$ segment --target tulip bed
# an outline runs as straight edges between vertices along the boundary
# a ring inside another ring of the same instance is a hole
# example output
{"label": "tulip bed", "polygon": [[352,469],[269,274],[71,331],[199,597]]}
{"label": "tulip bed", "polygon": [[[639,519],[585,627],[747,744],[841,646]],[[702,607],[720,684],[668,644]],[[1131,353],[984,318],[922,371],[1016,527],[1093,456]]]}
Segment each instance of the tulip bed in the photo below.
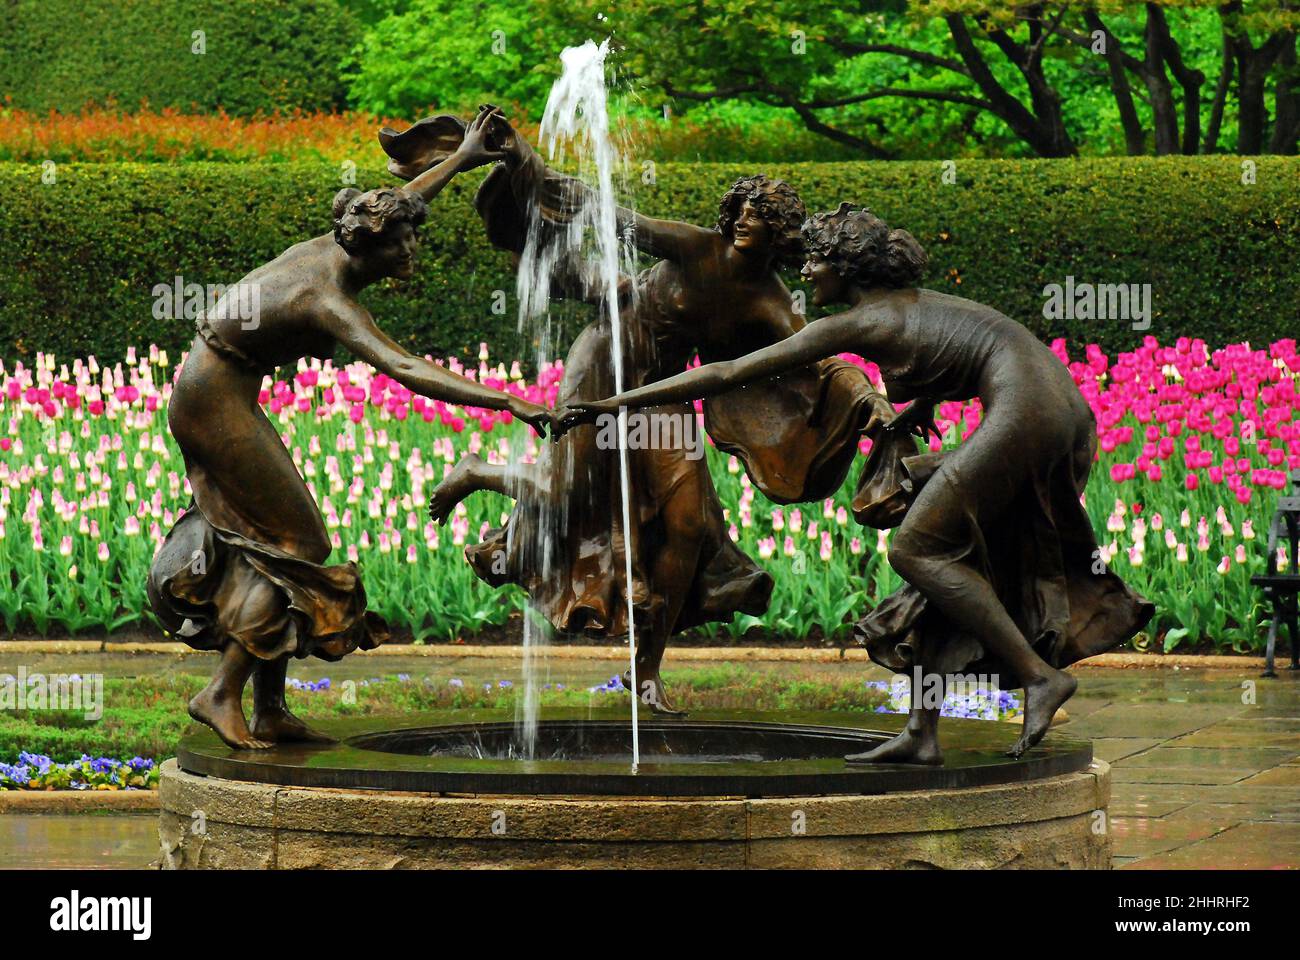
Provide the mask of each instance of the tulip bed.
{"label": "tulip bed", "polygon": [[[1276,497],[1300,462],[1300,360],[1294,340],[1211,349],[1197,339],[1162,346],[1151,338],[1112,359],[1095,347],[1071,361],[1061,341],[1052,344],[1097,414],[1101,451],[1085,499],[1102,544],[1102,559],[1156,603],[1159,612],[1138,645],[1201,644],[1241,650],[1260,646],[1260,599],[1247,580],[1265,567],[1264,540]],[[174,370],[165,352],[152,347],[108,368],[87,357],[68,363],[40,354],[34,364],[0,364],[0,571],[0,615],[9,631],[102,632],[151,623],[143,587],[152,554],[189,499],[183,462],[167,431],[165,414]],[[337,554],[360,562],[372,607],[418,640],[450,640],[505,621],[521,607],[521,592],[492,590],[470,572],[461,551],[503,520],[510,503],[500,496],[480,492],[459,508],[445,528],[425,517],[426,498],[451,465],[470,450],[491,461],[533,459],[540,441],[507,413],[455,407],[417,396],[366,365],[305,361],[265,383],[261,400],[321,506]],[[734,540],[771,570],[777,584],[768,614],[713,628],[736,638],[755,626],[783,636],[844,638],[851,621],[900,584],[885,560],[889,534],[858,528],[848,516],[851,483],[825,503],[780,509],[761,499],[735,461],[709,447],[708,455]],[[447,365],[489,385],[553,405],[563,363],[545,364],[530,382],[517,364],[492,364],[485,344],[475,365],[449,359]],[[979,403],[942,403],[938,421],[947,445],[959,444],[979,425]]]}

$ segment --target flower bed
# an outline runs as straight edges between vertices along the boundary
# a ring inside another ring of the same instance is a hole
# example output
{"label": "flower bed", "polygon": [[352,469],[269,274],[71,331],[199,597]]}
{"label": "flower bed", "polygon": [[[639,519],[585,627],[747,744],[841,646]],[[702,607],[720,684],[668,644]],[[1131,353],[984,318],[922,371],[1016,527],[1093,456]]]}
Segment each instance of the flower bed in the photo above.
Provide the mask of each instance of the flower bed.
{"label": "flower bed", "polygon": [[[332,170],[345,158],[359,159],[374,156],[376,132],[386,125],[403,130],[414,118],[388,119],[361,111],[327,112],[292,111],[253,116],[231,116],[220,110],[207,113],[186,113],[172,108],[129,111],[92,106],[75,113],[39,113],[0,106],[0,162],[41,163],[46,162],[238,162],[318,159]],[[810,135],[801,125],[774,117],[755,130],[717,118],[700,123],[674,116],[671,121],[624,120],[627,133],[643,155],[651,153],[661,161],[771,161],[795,155],[807,160],[855,158],[832,143]],[[513,125],[530,142],[537,142],[538,124],[511,110]]]}
{"label": "flower bed", "polygon": [[[1168,650],[1190,639],[1241,650],[1260,646],[1259,598],[1247,579],[1264,568],[1262,537],[1288,469],[1300,469],[1296,342],[1284,339],[1259,350],[1242,343],[1215,350],[1190,339],[1165,347],[1150,339],[1112,360],[1095,347],[1071,361],[1060,341],[1053,345],[1097,415],[1100,451],[1085,501],[1103,545],[1101,558],[1158,605],[1150,634]],[[173,370],[166,354],[152,348],[108,369],[89,358],[66,363],[39,354],[35,365],[0,366],[0,567],[13,573],[0,587],[0,615],[10,631],[108,631],[150,620],[143,587],[152,553],[190,500],[182,460],[165,427]],[[419,397],[365,365],[310,362],[264,385],[261,400],[321,507],[337,555],[360,562],[373,608],[418,639],[449,640],[507,620],[521,605],[518,590],[494,591],[471,574],[461,550],[505,518],[509,501],[481,492],[457,509],[446,528],[428,522],[424,507],[431,489],[466,451],[493,461],[533,460],[538,438],[504,413],[451,406]],[[863,530],[849,520],[850,485],[823,503],[780,509],[760,500],[736,461],[709,448],[707,453],[734,540],[769,569],[777,582],[770,610],[763,618],[740,617],[717,630],[736,636],[757,625],[782,635],[843,637],[850,621],[900,584],[884,560],[889,533]],[[515,364],[492,364],[485,345],[476,364],[447,363],[489,385],[552,405],[564,366],[550,363],[529,383]],[[943,403],[938,412],[947,445],[959,444],[979,424],[979,403]]]}
{"label": "flower bed", "polygon": [[376,131],[391,122],[362,113],[294,112],[253,117],[230,116],[222,112],[195,114],[174,110],[129,112],[92,106],[76,114],[41,114],[14,109],[0,109],[0,160],[29,163],[58,162],[192,162],[269,160],[277,161],[316,157],[337,167],[340,157],[357,157],[373,151]]}
{"label": "flower bed", "polygon": [[0,763],[0,790],[108,790],[157,789],[159,772],[154,760],[137,757],[127,760],[83,755],[79,760],[67,763],[56,763],[47,756],[21,752],[15,764]]}

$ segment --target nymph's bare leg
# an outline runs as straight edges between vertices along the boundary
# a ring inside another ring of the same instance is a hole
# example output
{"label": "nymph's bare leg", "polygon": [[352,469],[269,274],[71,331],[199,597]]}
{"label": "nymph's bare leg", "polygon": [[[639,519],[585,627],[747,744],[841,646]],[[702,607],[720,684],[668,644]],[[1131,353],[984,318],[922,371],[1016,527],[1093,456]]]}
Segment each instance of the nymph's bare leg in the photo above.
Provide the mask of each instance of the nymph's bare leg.
{"label": "nymph's bare leg", "polygon": [[[911,695],[913,704],[907,725],[899,735],[872,750],[844,757],[846,761],[856,763],[908,763],[934,765],[942,764],[943,760],[937,736],[940,707],[926,707],[922,704],[923,690],[913,690]],[[939,699],[942,703],[942,677],[935,677],[939,684]]]}
{"label": "nymph's bare leg", "polygon": [[[650,622],[638,634],[637,655],[637,695],[657,714],[681,716],[685,712],[673,708],[668,700],[660,673],[662,660],[667,643],[691,589],[703,541],[704,524],[700,499],[689,494],[673,498],[666,506],[663,515],[666,537],[653,562],[651,573],[651,587],[662,600]],[[628,686],[631,678],[625,675],[624,682]]]}
{"label": "nymph's bare leg", "polygon": [[430,517],[437,522],[444,523],[457,504],[473,493],[482,490],[499,493],[517,500],[532,497],[540,497],[547,494],[549,486],[543,473],[535,464],[489,464],[475,454],[466,454],[434,490],[429,502]]}
{"label": "nymph's bare leg", "polygon": [[271,742],[257,738],[250,732],[243,714],[241,701],[243,689],[256,663],[256,658],[237,643],[231,641],[224,648],[219,666],[208,684],[189,702],[188,711],[192,718],[211,727],[226,744],[236,749],[264,749],[273,746]]}
{"label": "nymph's bare leg", "polygon": [[256,665],[253,675],[254,708],[251,727],[253,735],[260,740],[275,742],[306,742],[327,743],[334,742],[333,738],[313,730],[289,711],[285,698],[285,683],[288,659],[286,655],[273,660],[263,661]]}
{"label": "nymph's bare leg", "polygon": [[890,563],[900,575],[919,590],[951,621],[961,624],[982,641],[994,655],[1005,661],[1025,685],[1026,702],[1023,732],[1008,754],[1017,757],[1040,741],[1047,731],[1056,712],[1076,690],[1077,682],[1073,677],[1049,665],[1036,653],[1009,616],[988,582],[968,566],[917,553],[905,533],[909,521],[905,520],[890,552]]}

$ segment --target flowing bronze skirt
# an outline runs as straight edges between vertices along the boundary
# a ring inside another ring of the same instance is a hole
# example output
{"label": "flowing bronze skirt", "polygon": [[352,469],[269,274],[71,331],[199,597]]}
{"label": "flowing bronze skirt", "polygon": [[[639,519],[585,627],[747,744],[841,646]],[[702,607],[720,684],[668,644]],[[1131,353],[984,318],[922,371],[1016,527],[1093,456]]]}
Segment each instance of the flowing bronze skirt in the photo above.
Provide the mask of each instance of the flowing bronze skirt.
{"label": "flowing bronze skirt", "polygon": [[147,590],[153,610],[169,634],[200,650],[223,649],[228,642],[235,642],[260,659],[273,659],[286,655],[336,660],[357,649],[372,649],[384,641],[388,627],[379,616],[366,610],[365,592],[355,563],[321,566],[214,526],[197,506],[192,508],[175,524],[152,564]]}
{"label": "flowing bronze skirt", "polygon": [[[489,531],[482,543],[465,548],[467,558],[478,576],[496,587],[512,582],[525,588],[534,606],[559,633],[614,637],[627,634],[626,551],[631,541],[633,574],[631,592],[637,624],[650,624],[668,600],[650,576],[656,556],[676,533],[699,538],[700,549],[689,591],[672,628],[675,633],[710,621],[728,622],[737,612],[760,616],[768,607],[773,579],[731,541],[704,457],[690,459],[684,446],[628,451],[631,536],[623,523],[618,449],[597,442],[600,426],[586,425],[570,431],[556,443],[546,443],[534,468],[541,495],[520,497],[504,527]],[[593,324],[579,335],[569,354],[559,403],[606,397],[614,393],[609,361],[611,340],[607,329]],[[669,415],[679,424],[696,422],[691,404],[641,410],[642,415]]]}
{"label": "flowing bronze skirt", "polygon": [[221,649],[233,641],[261,660],[288,655],[336,660],[354,650],[374,648],[388,637],[383,619],[366,610],[366,595],[355,563],[324,564],[330,549],[318,509],[277,433],[253,399],[261,374],[196,340],[169,407],[169,423],[185,459],[194,502],[169,532],[153,561],[147,585],[151,607],[167,632],[199,650]]}
{"label": "flowing bronze skirt", "polygon": [[[1149,621],[1155,608],[1103,565],[1089,516],[1080,501],[1096,451],[1096,427],[1084,404],[1072,422],[1063,411],[1064,441],[1040,435],[1049,429],[1031,411],[1001,411],[989,417],[961,447],[921,461],[919,489],[909,493],[906,519],[913,542],[923,544],[927,555],[948,564],[966,565],[988,584],[1022,633],[1044,660],[1058,669],[1126,642]],[[909,672],[918,665],[931,674],[993,674],[1003,690],[1022,686],[1022,678],[985,649],[979,638],[941,613],[910,583],[889,596],[855,626],[855,636],[876,663],[896,672]]]}

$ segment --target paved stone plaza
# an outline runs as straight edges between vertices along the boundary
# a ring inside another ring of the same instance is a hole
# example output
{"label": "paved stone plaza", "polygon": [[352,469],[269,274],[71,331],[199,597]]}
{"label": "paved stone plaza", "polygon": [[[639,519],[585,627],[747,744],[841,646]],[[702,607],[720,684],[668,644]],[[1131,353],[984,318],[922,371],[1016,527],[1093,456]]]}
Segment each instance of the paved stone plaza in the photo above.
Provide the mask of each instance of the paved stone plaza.
{"label": "paved stone plaza", "polygon": [[[1131,670],[1079,669],[1080,691],[1068,706],[1072,720],[1065,728],[1071,735],[1093,738],[1095,754],[1112,764],[1112,825],[1116,868],[1279,868],[1300,866],[1300,675],[1283,669],[1277,679],[1261,679],[1256,671]],[[1242,703],[1246,683],[1253,683],[1255,704]]]}

